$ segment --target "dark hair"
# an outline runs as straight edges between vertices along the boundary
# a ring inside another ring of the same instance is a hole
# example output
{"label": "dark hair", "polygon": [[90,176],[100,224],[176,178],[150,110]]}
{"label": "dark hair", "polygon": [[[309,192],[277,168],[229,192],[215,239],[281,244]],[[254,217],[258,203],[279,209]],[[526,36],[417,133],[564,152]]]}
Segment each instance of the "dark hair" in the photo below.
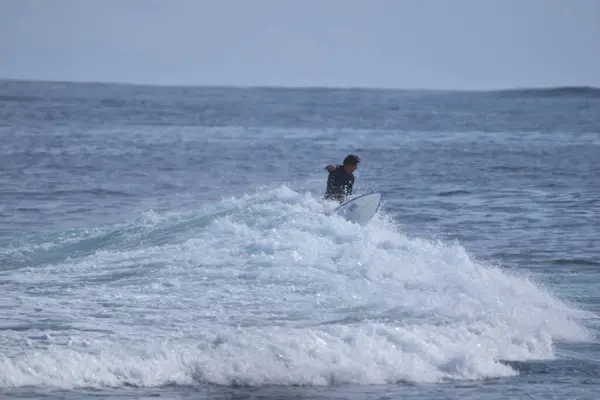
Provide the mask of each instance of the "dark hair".
{"label": "dark hair", "polygon": [[356,165],[360,162],[360,158],[357,155],[351,154],[347,156],[346,156],[342,163],[345,165],[352,165],[352,166]]}

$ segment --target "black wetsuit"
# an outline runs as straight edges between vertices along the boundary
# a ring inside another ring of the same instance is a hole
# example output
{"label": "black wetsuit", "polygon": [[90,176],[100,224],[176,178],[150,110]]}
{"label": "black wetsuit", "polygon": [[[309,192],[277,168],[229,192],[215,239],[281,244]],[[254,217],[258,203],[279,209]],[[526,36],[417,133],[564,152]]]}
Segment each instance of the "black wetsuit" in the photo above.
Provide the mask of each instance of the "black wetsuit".
{"label": "black wetsuit", "polygon": [[342,202],[346,196],[351,195],[354,182],[354,174],[345,172],[343,165],[336,165],[333,170],[329,172],[325,197],[325,199],[331,200],[335,200]]}

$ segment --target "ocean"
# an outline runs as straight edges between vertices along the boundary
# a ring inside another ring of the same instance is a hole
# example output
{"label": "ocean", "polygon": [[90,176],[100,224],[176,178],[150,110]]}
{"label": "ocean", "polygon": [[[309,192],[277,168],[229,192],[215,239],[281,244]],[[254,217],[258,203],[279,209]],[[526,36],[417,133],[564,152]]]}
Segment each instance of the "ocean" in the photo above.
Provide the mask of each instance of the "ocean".
{"label": "ocean", "polygon": [[[87,83],[4,81],[0,84],[0,397],[47,399],[125,398],[130,399],[505,399],[596,399],[600,390],[600,89],[588,88],[523,89],[473,92],[314,88],[175,87]],[[326,212],[330,204],[322,201],[327,175],[325,165],[339,163],[351,152],[361,157],[353,194],[381,191],[384,199],[376,216],[363,227]]]}

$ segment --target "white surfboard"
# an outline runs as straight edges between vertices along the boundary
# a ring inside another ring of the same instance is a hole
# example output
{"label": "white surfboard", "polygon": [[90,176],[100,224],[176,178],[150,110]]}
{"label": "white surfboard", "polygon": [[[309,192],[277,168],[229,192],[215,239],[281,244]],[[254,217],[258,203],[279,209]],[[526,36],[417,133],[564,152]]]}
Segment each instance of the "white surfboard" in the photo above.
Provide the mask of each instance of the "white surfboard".
{"label": "white surfboard", "polygon": [[382,196],[381,193],[375,192],[361,195],[351,199],[343,203],[332,211],[340,215],[348,221],[360,224],[365,224],[374,216],[378,209],[381,201]]}

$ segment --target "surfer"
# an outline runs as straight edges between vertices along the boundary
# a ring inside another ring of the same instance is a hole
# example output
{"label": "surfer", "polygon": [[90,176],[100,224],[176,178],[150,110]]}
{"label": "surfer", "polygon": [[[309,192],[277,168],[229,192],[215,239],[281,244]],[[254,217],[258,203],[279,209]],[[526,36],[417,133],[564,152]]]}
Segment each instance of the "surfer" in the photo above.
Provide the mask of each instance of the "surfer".
{"label": "surfer", "polygon": [[342,165],[328,165],[325,169],[329,172],[326,191],[324,198],[328,200],[335,200],[339,202],[343,202],[346,196],[351,195],[355,178],[353,173],[357,168],[361,158],[351,153],[350,155],[346,156]]}

